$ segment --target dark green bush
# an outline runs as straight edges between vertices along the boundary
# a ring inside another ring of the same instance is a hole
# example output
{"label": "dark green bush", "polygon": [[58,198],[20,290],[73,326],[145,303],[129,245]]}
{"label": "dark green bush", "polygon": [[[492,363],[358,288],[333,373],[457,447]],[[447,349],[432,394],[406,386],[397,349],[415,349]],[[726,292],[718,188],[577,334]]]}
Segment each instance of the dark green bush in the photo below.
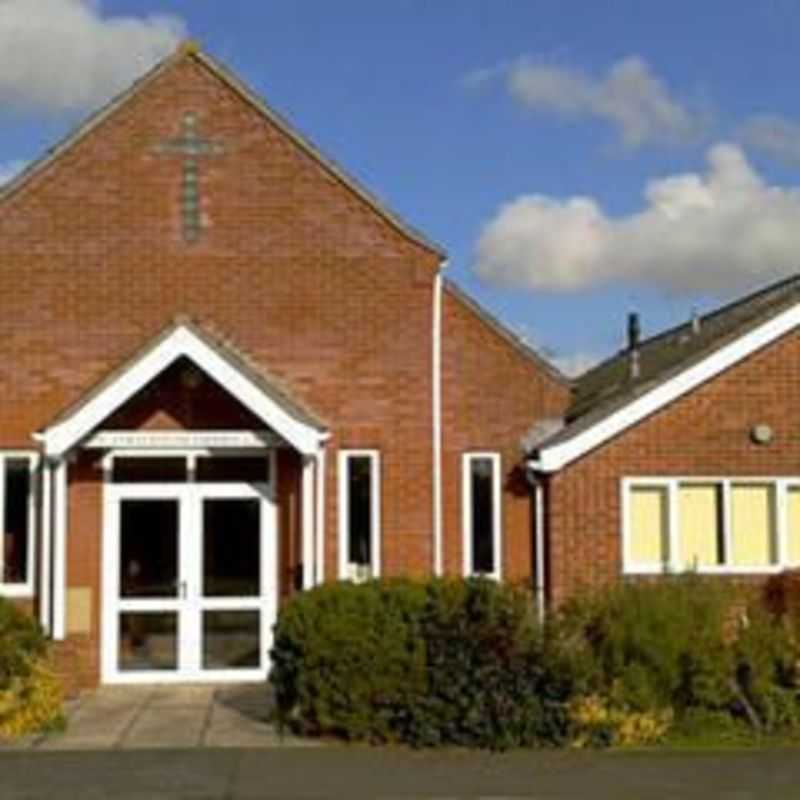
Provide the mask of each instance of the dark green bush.
{"label": "dark green bush", "polygon": [[475,579],[464,581],[438,581],[427,585],[420,632],[425,646],[427,682],[426,693],[418,699],[411,713],[411,723],[403,738],[416,745],[448,744],[500,748],[532,744],[544,735],[543,709],[538,690],[544,676],[540,632],[534,618],[529,595],[518,589],[486,580]]}
{"label": "dark green bush", "polygon": [[297,597],[282,611],[275,632],[272,678],[280,721],[301,733],[340,736],[352,740],[399,741],[418,746],[449,744],[499,748],[532,743],[549,730],[542,718],[538,687],[542,674],[540,659],[541,641],[527,593],[489,580],[435,581],[423,584],[406,581],[375,581],[360,585],[345,583],[327,585]]}
{"label": "dark green bush", "polygon": [[281,612],[276,629],[271,680],[275,690],[280,723],[302,734],[381,742],[402,742],[417,746],[453,745],[498,748],[535,745],[643,744],[663,740],[673,728],[680,736],[696,736],[705,725],[710,737],[739,737],[743,732],[792,734],[800,732],[800,605],[793,591],[771,589],[762,597],[725,582],[691,575],[643,583],[624,583],[573,600],[539,629],[528,592],[488,580],[376,581],[360,585],[345,583],[327,585],[296,597]]}
{"label": "dark green bush", "polygon": [[425,587],[408,581],[371,581],[361,585],[346,583],[327,584],[297,597],[282,610],[275,630],[271,677],[280,721],[302,734],[339,736],[349,739],[387,741],[397,738],[397,731],[408,723],[408,710],[426,687],[424,643],[420,633],[420,619],[425,600]]}
{"label": "dark green bush", "polygon": [[62,686],[49,664],[46,642],[35,619],[17,609],[10,601],[0,598],[0,740],[14,738],[55,728],[63,724],[62,707]]}
{"label": "dark green bush", "polygon": [[606,697],[614,704],[637,711],[672,708],[678,711],[687,707],[724,708],[732,702],[730,679],[734,669],[733,654],[724,637],[731,606],[730,591],[721,583],[690,576],[661,579],[658,583],[620,583],[601,592],[579,597],[567,605],[555,625],[572,633],[571,638],[579,642],[570,671],[582,676],[582,686],[574,687],[577,693],[596,693]]}
{"label": "dark green bush", "polygon": [[46,647],[45,639],[35,619],[31,616],[20,611],[7,599],[0,597],[0,688],[5,688],[13,678],[29,676],[34,661],[44,655]]}

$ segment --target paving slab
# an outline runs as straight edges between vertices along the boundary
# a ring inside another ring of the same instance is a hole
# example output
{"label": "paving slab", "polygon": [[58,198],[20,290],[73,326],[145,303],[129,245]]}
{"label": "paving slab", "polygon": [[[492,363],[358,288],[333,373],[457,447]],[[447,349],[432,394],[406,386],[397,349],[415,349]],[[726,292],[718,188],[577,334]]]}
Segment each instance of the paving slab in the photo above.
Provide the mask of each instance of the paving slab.
{"label": "paving slab", "polygon": [[34,745],[38,748],[47,750],[80,749],[106,749],[113,748],[141,711],[141,705],[131,704],[117,705],[111,708],[101,704],[85,703],[76,709],[74,713],[68,716],[66,731],[47,735]]}
{"label": "paving slab", "polygon": [[125,749],[138,748],[171,748],[196,747],[201,744],[209,713],[208,703],[195,706],[188,705],[165,707],[153,705],[143,709],[117,743],[117,747]]}
{"label": "paving slab", "polygon": [[171,685],[102,687],[67,704],[66,710],[68,722],[66,731],[26,739],[0,747],[1,751],[30,749],[47,751],[130,750],[177,748],[263,748],[320,746],[320,742],[280,735],[271,720],[272,700],[268,687],[263,684],[239,685]]}

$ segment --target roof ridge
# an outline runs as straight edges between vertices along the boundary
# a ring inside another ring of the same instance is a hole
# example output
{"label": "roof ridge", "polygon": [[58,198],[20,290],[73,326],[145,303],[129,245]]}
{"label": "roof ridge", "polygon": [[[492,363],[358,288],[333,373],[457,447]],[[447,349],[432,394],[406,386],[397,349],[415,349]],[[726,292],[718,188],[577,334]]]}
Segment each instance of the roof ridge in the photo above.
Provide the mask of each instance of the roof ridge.
{"label": "roof ridge", "polygon": [[500,336],[513,346],[525,356],[547,370],[551,376],[568,387],[572,386],[574,382],[546,357],[526,342],[515,332],[450,278],[443,278],[444,287],[448,290],[459,300],[470,309]]}
{"label": "roof ridge", "polygon": [[[711,321],[751,302],[757,298],[775,291],[796,282],[800,284],[800,271],[753,290],[743,296],[734,299],[714,308],[699,316],[701,324]],[[641,340],[639,344],[640,349],[676,335],[690,327],[692,323],[690,319],[667,328]],[[602,368],[617,359],[627,351],[626,347],[621,347],[605,359],[599,362],[584,373],[582,377]]]}

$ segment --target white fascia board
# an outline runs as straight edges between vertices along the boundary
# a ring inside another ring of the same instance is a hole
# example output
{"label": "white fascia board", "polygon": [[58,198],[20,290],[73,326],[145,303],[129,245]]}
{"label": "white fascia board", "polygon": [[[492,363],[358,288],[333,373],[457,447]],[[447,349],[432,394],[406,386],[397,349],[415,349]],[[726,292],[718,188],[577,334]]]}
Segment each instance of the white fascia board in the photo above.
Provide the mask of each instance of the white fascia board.
{"label": "white fascia board", "polygon": [[796,328],[800,323],[800,304],[797,304],[715,352],[693,366],[688,368],[567,441],[540,449],[537,458],[528,462],[532,467],[542,472],[555,472],[684,395]]}
{"label": "white fascia board", "polygon": [[300,452],[306,454],[315,454],[326,437],[325,433],[295,419],[262,391],[260,387],[188,329],[181,326],[155,348],[144,356],[109,386],[66,419],[43,432],[40,436],[48,456],[61,456],[180,357],[186,357],[217,381],[227,391]]}

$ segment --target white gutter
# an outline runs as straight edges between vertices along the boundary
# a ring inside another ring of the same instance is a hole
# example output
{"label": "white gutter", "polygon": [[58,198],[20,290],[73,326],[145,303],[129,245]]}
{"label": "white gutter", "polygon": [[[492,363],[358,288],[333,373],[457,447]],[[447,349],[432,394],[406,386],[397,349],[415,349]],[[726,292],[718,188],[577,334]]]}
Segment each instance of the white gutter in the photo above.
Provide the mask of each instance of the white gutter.
{"label": "white gutter", "polygon": [[441,355],[442,311],[442,290],[443,284],[441,271],[447,267],[447,262],[443,261],[434,279],[432,326],[432,447],[433,469],[433,574],[438,577],[443,574],[443,526],[442,511],[443,507],[442,490],[442,385]]}
{"label": "white gutter", "polygon": [[544,622],[545,616],[546,586],[545,551],[543,485],[540,481],[536,481],[533,487],[534,491],[535,537],[535,592],[538,618],[540,623]]}

